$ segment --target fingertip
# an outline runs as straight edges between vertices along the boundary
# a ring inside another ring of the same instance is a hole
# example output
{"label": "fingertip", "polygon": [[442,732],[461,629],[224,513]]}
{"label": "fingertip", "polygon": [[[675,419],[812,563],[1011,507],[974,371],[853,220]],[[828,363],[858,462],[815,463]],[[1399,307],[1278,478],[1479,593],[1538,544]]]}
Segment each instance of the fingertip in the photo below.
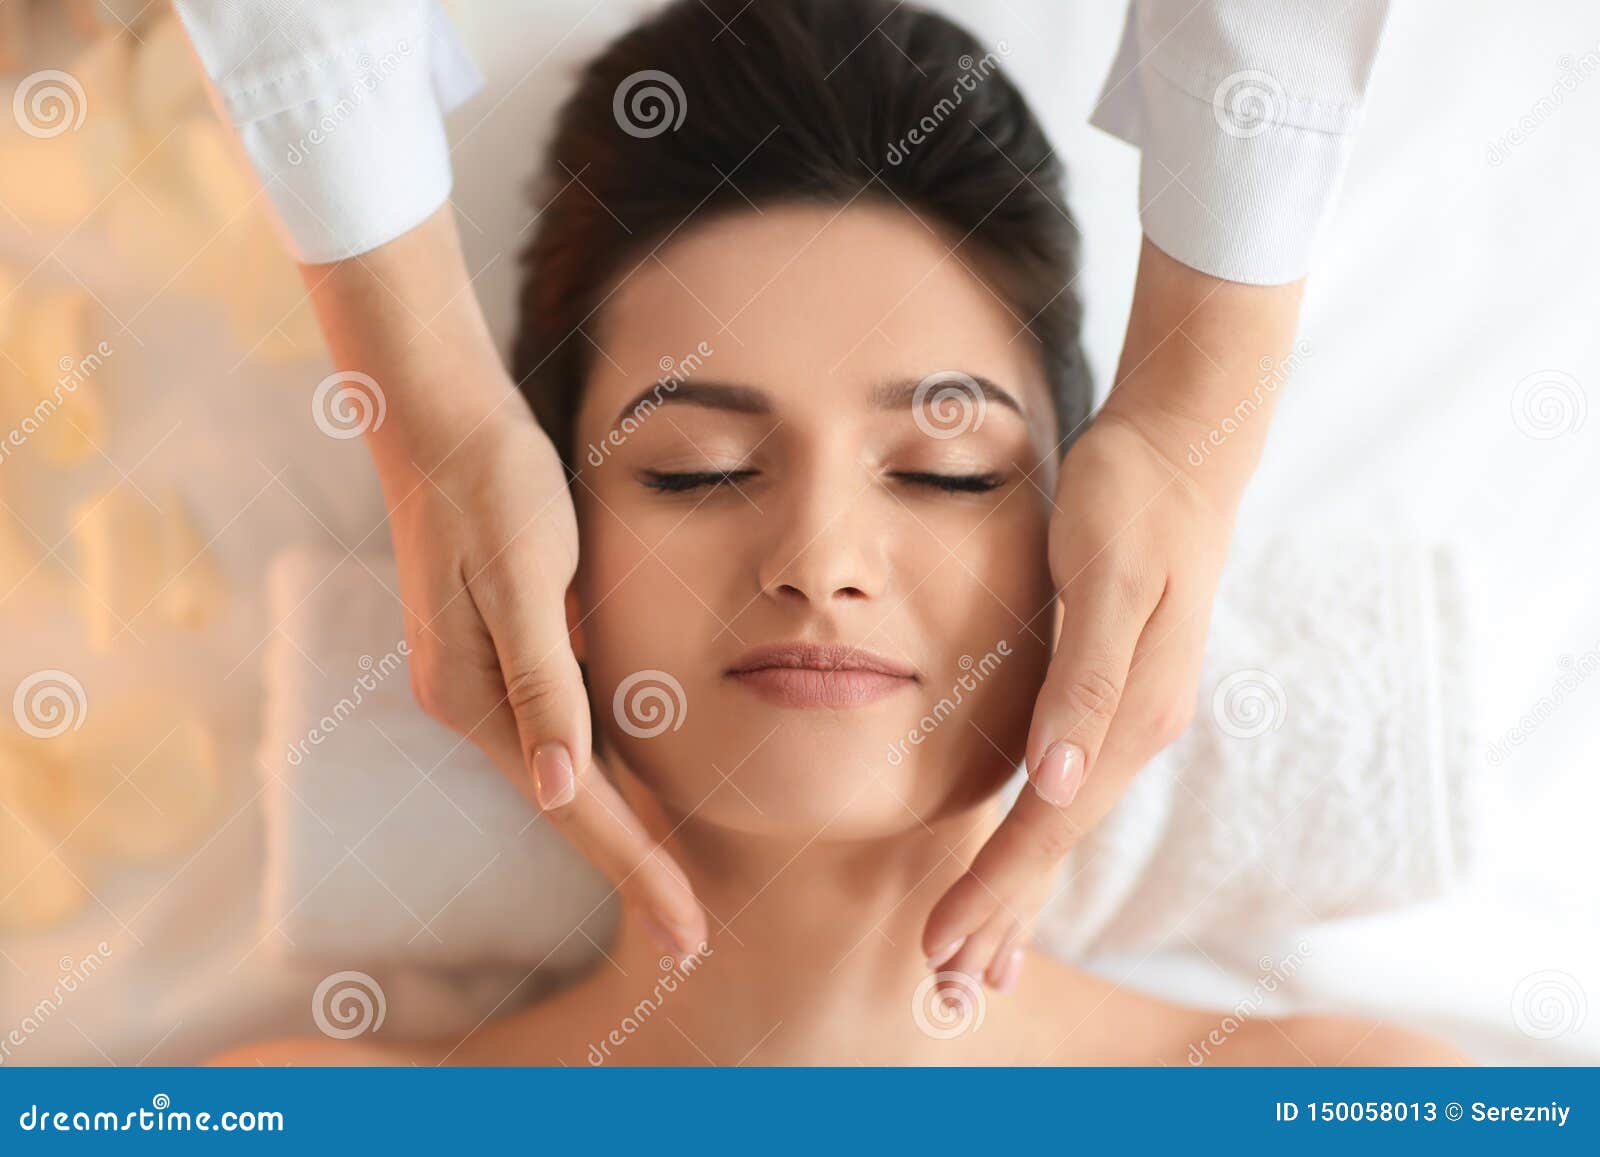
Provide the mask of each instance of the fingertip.
{"label": "fingertip", "polygon": [[1020,954],[1025,933],[1021,924],[1013,923],[993,948],[993,954],[985,970],[984,977],[986,983],[999,991],[1007,991],[1007,984],[1012,980],[1010,973],[1020,966]]}
{"label": "fingertip", "polygon": [[993,983],[997,991],[1007,995],[1015,989],[1019,980],[1025,957],[1024,950],[1020,945],[1002,955],[1001,965],[998,976]]}
{"label": "fingertip", "polygon": [[678,924],[692,937],[696,946],[706,941],[708,934],[708,920],[704,909],[692,892],[688,893],[687,910]]}
{"label": "fingertip", "polygon": [[984,981],[989,986],[998,989],[1004,978],[1010,955],[1009,951],[1002,946],[988,963],[984,971]]}
{"label": "fingertip", "polygon": [[639,921],[657,949],[665,953],[676,955],[680,948],[678,938],[669,927],[647,912],[640,911],[638,915]]}
{"label": "fingertip", "polygon": [[679,946],[686,957],[702,957],[710,954],[709,934],[703,914],[697,909],[695,918],[690,924],[678,926],[676,930],[679,936]]}
{"label": "fingertip", "polygon": [[925,923],[920,946],[926,960],[942,962],[949,959],[965,939],[966,931],[958,927],[953,917],[949,891],[935,905]]}
{"label": "fingertip", "polygon": [[934,906],[925,924],[921,946],[925,956],[932,960],[953,944],[958,951],[964,941],[981,927],[990,914],[990,899],[970,867],[944,894]]}
{"label": "fingertip", "polygon": [[671,870],[667,874],[672,883],[654,889],[654,908],[656,919],[670,931],[678,947],[690,955],[699,954],[708,943],[708,921],[706,913],[685,876],[671,858],[663,856],[662,858]]}
{"label": "fingertip", "polygon": [[962,936],[937,947],[927,953],[927,966],[930,971],[937,971],[957,954],[965,944],[968,937]]}

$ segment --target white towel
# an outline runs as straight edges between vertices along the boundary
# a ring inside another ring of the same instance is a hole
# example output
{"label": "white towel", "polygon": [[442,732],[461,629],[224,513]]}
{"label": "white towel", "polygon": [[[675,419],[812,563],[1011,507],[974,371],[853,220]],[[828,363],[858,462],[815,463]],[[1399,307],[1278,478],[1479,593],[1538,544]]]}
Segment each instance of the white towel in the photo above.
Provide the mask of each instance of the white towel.
{"label": "white towel", "polygon": [[1478,839],[1482,745],[1474,738],[1473,617],[1454,552],[1444,547],[1288,537],[1231,564],[1219,589],[1194,723],[1175,744],[1145,767],[1105,821],[1068,856],[1063,886],[1041,919],[1040,943],[1067,958],[1176,944],[1224,945],[1318,922],[1368,914],[1437,898],[1466,877]]}
{"label": "white towel", "polygon": [[[1431,900],[1463,875],[1473,841],[1471,706],[1464,676],[1467,622],[1450,553],[1406,544],[1318,540],[1285,539],[1253,557],[1235,557],[1219,592],[1194,726],[1144,771],[1112,814],[1069,858],[1063,886],[1041,920],[1040,943],[1061,955],[1158,946],[1180,932],[1202,943]],[[609,888],[532,809],[479,751],[421,713],[411,696],[393,562],[298,547],[277,558],[270,577],[270,610],[279,627],[266,656],[267,701],[261,764],[270,803],[264,918],[296,955],[343,966],[523,964],[560,974],[591,959],[616,914]]]}
{"label": "white towel", "polygon": [[260,767],[267,778],[267,851],[262,918],[290,954],[351,967],[414,964],[448,967],[510,961],[560,972],[586,962],[615,919],[608,883],[556,834],[479,749],[422,713],[412,695],[393,560],[294,547],[275,558],[269,577],[269,612],[278,626],[264,658],[267,690]]}

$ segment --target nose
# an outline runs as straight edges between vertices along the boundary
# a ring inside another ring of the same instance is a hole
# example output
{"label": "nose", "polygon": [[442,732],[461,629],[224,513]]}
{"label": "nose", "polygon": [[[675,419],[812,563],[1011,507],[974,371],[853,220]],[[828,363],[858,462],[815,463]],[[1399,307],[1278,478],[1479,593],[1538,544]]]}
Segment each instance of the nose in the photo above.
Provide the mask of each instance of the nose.
{"label": "nose", "polygon": [[767,511],[776,528],[764,550],[759,577],[762,595],[781,601],[797,601],[821,605],[883,597],[889,569],[885,552],[887,527],[873,524],[869,495],[844,493],[845,487],[827,486],[799,494],[783,509]]}

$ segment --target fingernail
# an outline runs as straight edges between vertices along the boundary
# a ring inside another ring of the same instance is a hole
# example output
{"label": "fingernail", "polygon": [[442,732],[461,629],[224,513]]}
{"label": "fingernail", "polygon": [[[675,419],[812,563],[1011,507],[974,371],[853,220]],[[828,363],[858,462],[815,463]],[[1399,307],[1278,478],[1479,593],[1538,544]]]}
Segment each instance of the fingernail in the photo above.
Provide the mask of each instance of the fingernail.
{"label": "fingernail", "polygon": [[996,986],[998,992],[1005,994],[1013,991],[1019,980],[1024,958],[1024,951],[1020,946],[1011,950],[1003,968],[1001,976]]}
{"label": "fingernail", "polygon": [[1039,761],[1031,777],[1037,794],[1047,802],[1057,807],[1066,807],[1072,803],[1082,784],[1085,760],[1083,750],[1074,744],[1056,740],[1046,751]]}
{"label": "fingernail", "polygon": [[566,805],[575,798],[576,786],[572,759],[565,745],[559,742],[548,742],[536,747],[532,761],[537,799],[541,809],[547,810]]}
{"label": "fingernail", "polygon": [[951,942],[929,955],[927,959],[927,968],[935,971],[952,959],[965,943],[968,938],[964,936]]}

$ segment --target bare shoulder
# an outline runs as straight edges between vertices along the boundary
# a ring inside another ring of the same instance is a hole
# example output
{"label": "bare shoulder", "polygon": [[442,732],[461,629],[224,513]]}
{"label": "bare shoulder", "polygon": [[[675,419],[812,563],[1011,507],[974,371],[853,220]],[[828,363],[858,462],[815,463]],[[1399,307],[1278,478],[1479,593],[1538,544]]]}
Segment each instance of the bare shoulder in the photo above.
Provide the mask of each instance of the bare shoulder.
{"label": "bare shoulder", "polygon": [[212,1066],[237,1066],[386,1067],[438,1063],[438,1058],[427,1055],[431,1050],[418,1046],[384,1044],[355,1040],[345,1041],[313,1037],[274,1040],[233,1048],[205,1062]]}
{"label": "bare shoulder", "polygon": [[1263,1023],[1262,1029],[1280,1038],[1282,1053],[1303,1054],[1298,1060],[1288,1059],[1278,1063],[1305,1063],[1330,1066],[1402,1066],[1471,1065],[1473,1060],[1457,1048],[1437,1038],[1392,1024],[1356,1018],[1321,1015],[1290,1016]]}
{"label": "bare shoulder", "polygon": [[1194,1058],[1192,1042],[1201,1039],[1218,1022],[1218,1014],[1189,1008],[1077,968],[1037,951],[1030,958],[1017,993],[1030,1062],[1060,1065],[1174,1065],[1204,1063]]}
{"label": "bare shoulder", "polygon": [[1471,1058],[1437,1038],[1385,1023],[1341,1016],[1316,1015],[1273,1017],[1247,1007],[1213,1010],[1179,1004],[1082,971],[1035,952],[1018,993],[1029,1001],[1029,1026],[1051,1038],[1044,1041],[1046,1063],[1067,1064],[1326,1066],[1412,1066],[1472,1064]]}
{"label": "bare shoulder", "polygon": [[214,1066],[393,1067],[400,1066],[532,1066],[597,1063],[588,1042],[605,1029],[596,1026],[596,1009],[607,1008],[606,1001],[586,999],[597,983],[590,977],[518,1011],[487,1019],[463,1034],[431,1039],[399,1041],[368,1035],[344,1041],[320,1036],[271,1040],[230,1049],[205,1062]]}

